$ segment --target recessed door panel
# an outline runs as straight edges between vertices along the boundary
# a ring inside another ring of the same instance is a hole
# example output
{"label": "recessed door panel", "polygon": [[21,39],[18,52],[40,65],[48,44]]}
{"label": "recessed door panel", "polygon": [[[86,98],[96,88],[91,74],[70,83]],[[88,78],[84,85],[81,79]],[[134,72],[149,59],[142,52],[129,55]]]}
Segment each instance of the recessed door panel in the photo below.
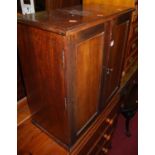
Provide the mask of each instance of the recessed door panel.
{"label": "recessed door panel", "polygon": [[83,41],[76,46],[77,47],[76,52],[76,65],[75,94],[74,114],[75,118],[75,126],[77,134],[81,132],[84,127],[96,116],[98,110],[100,94],[101,79],[102,71],[103,52],[104,42],[104,33],[100,33],[84,41]]}

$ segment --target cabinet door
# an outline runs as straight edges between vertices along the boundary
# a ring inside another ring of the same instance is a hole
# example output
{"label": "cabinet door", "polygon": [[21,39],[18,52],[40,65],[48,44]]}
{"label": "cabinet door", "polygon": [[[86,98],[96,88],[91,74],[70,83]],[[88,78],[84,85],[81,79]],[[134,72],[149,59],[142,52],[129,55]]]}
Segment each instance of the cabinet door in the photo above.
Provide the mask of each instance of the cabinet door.
{"label": "cabinet door", "polygon": [[126,48],[126,44],[128,35],[129,24],[130,18],[130,14],[126,14],[119,17],[113,22],[111,24],[111,33],[109,39],[110,37],[108,44],[108,50],[107,63],[105,67],[104,65],[104,71],[105,75],[103,91],[103,103],[108,102],[108,101],[118,89],[119,87],[121,76],[123,61]]}
{"label": "cabinet door", "polygon": [[74,80],[73,86],[74,84],[74,98],[73,111],[72,111],[74,119],[74,123],[75,135],[79,135],[82,131],[93,119],[97,114],[99,105],[100,97],[100,92],[102,69],[103,56],[104,40],[104,26],[102,23],[101,25],[81,31],[72,38],[76,38],[76,42],[74,46],[75,56],[75,67],[74,71],[75,75]]}

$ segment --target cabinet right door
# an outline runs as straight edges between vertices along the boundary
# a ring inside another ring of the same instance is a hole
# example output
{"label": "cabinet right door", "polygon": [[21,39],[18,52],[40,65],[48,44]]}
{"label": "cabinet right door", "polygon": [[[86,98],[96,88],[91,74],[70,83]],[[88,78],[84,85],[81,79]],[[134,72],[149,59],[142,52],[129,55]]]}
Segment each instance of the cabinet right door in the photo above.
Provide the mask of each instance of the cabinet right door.
{"label": "cabinet right door", "polygon": [[115,93],[118,89],[119,88],[122,70],[123,64],[124,56],[126,49],[126,45],[128,36],[129,26],[130,22],[131,14],[128,13],[120,16],[115,20],[111,23],[111,30],[109,35],[108,50],[107,62],[105,66],[104,67],[105,78],[104,79],[103,95],[102,106],[104,106],[110,99]]}

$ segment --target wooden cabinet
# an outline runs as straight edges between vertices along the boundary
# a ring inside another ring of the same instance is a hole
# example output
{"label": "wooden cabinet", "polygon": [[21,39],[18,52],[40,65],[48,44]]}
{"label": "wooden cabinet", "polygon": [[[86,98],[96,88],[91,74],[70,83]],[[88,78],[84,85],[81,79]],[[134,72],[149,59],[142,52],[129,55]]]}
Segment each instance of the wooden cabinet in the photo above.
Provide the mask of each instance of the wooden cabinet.
{"label": "wooden cabinet", "polygon": [[[26,44],[19,45],[21,49],[20,56],[24,73],[25,81],[27,85],[28,99],[31,111],[36,113],[33,117],[33,121],[34,123],[59,139],[65,144],[70,145],[72,136],[77,137],[90,122],[98,113],[102,73],[102,60],[104,52],[104,24],[96,25],[95,26],[69,35],[65,38],[63,36],[30,27],[20,24],[18,26],[19,34],[18,38]],[[26,63],[29,58],[29,67]],[[59,48],[55,46],[59,44]],[[27,35],[20,35],[25,34]]]}
{"label": "wooden cabinet", "polygon": [[80,6],[75,6],[77,7],[66,8],[48,12],[23,16],[18,18],[18,42],[19,54],[21,62],[27,94],[28,101],[30,109],[33,114],[32,118],[32,122],[52,137],[60,144],[68,149],[70,149],[82,135],[86,132],[88,128],[96,119],[102,111],[104,103],[112,98],[112,96],[119,86],[124,54],[124,50],[128,34],[128,24],[130,20],[132,8],[120,9],[114,7],[107,11],[102,8],[98,11],[89,7],[84,8]]}

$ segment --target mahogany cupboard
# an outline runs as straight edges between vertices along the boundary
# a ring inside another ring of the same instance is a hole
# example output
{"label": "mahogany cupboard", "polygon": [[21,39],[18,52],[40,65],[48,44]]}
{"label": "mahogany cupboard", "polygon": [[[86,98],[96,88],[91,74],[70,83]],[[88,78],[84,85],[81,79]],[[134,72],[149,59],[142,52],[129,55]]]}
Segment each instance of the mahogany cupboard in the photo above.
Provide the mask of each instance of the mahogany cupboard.
{"label": "mahogany cupboard", "polygon": [[22,16],[18,17],[18,42],[19,54],[27,93],[27,97],[30,109],[33,114],[32,119],[33,123],[34,123],[66,148],[70,148],[85,131],[100,113],[104,107],[116,92],[119,87],[125,49],[132,9],[128,8],[112,7],[104,5],[96,6],[89,5],[84,7],[80,6],[54,10],[56,11],[38,13],[30,15]]}

